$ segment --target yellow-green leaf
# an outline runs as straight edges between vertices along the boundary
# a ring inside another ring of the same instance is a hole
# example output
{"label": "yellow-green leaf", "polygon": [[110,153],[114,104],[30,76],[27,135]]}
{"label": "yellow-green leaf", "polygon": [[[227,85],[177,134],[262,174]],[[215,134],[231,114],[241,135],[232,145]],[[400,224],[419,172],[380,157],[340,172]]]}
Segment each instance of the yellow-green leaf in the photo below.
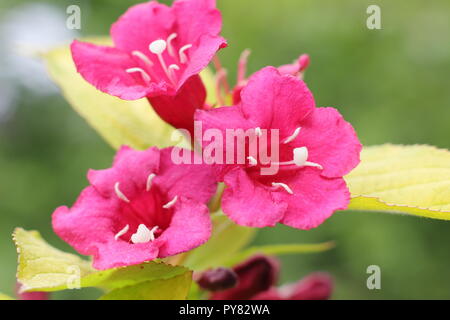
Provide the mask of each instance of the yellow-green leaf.
{"label": "yellow-green leaf", "polygon": [[214,267],[222,266],[252,240],[256,232],[256,228],[250,228],[237,225],[227,217],[220,213],[216,213],[213,217],[213,233],[209,241],[200,247],[188,253],[187,258],[182,264],[194,270],[201,270]]}
{"label": "yellow-green leaf", "polygon": [[[77,72],[68,46],[64,46],[52,50],[42,55],[47,67],[50,76],[61,89],[64,96],[69,103],[110,145],[117,149],[122,145],[128,145],[136,149],[144,149],[150,146],[166,147],[174,144],[170,139],[173,128],[160,119],[151,107],[146,99],[131,101],[126,101],[101,92],[82,78]],[[101,38],[97,39],[87,39],[87,41],[102,44],[110,43],[108,38]]]}
{"label": "yellow-green leaf", "polygon": [[408,146],[387,144],[382,146],[365,147],[362,152],[360,165],[345,178],[349,186],[352,197],[349,209],[361,211],[374,211],[406,214],[444,220],[450,220],[450,151],[425,145],[414,145]]}
{"label": "yellow-green leaf", "polygon": [[16,300],[12,298],[7,295],[0,293],[0,300]]}
{"label": "yellow-green leaf", "polygon": [[26,231],[18,227],[13,233],[13,237],[18,253],[18,266],[17,277],[23,286],[23,290],[30,291],[49,291],[61,287],[65,288],[67,284],[72,282],[74,277],[82,277],[92,272],[91,263],[82,259],[74,254],[66,253],[51,246],[45,242],[37,231]]}
{"label": "yellow-green leaf", "polygon": [[[161,297],[179,299],[185,298],[189,289],[192,274],[190,270],[181,266],[173,266],[158,262],[147,262],[143,264],[100,271],[96,271],[90,267],[91,263],[82,259],[75,255],[63,252],[54,248],[44,241],[37,231],[26,231],[18,227],[13,236],[19,255],[19,263],[17,277],[22,284],[24,291],[55,291],[73,288],[96,287],[109,291],[112,296],[119,295],[124,298],[133,299],[144,296],[149,299],[160,299]],[[133,294],[127,288],[136,288],[136,293],[130,297],[126,297],[125,294]],[[162,286],[161,293],[154,292],[157,284]]]}
{"label": "yellow-green leaf", "polygon": [[142,282],[135,285],[120,288],[113,290],[101,297],[102,300],[183,300],[187,298],[192,280],[192,272],[189,271],[174,277],[166,279],[154,280]]}

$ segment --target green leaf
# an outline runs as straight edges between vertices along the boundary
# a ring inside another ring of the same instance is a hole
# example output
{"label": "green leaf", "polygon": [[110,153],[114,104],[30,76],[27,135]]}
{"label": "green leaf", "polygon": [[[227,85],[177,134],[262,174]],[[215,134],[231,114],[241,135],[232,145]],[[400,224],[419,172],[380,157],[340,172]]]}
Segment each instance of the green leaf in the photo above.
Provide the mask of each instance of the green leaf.
{"label": "green leaf", "polygon": [[424,145],[416,145],[408,146],[387,144],[382,146],[365,147],[362,152],[360,165],[345,177],[351,192],[352,198],[349,208],[351,210],[384,212],[406,214],[450,221],[450,151]]}
{"label": "green leaf", "polygon": [[14,299],[11,297],[10,297],[7,295],[0,293],[0,300],[16,300]]}
{"label": "green leaf", "polygon": [[213,233],[209,241],[205,244],[189,253],[183,264],[184,265],[194,270],[202,270],[214,267],[222,266],[252,240],[256,232],[257,229],[240,226],[236,224],[221,213],[213,215]]}
{"label": "green leaf", "polygon": [[[91,263],[83,260],[75,255],[63,252],[47,244],[36,231],[26,231],[18,227],[13,234],[13,238],[19,253],[18,279],[22,284],[25,291],[56,291],[78,287],[97,287],[111,292],[102,298],[107,299],[110,295],[117,298],[138,299],[136,298],[157,299],[163,298],[168,299],[179,299],[186,298],[189,289],[192,276],[192,272],[185,267],[168,265],[160,262],[147,262],[140,265],[111,269],[103,271],[96,271],[90,267]],[[157,293],[156,286],[159,286],[161,291]]]}
{"label": "green leaf", "polygon": [[315,244],[286,244],[272,245],[256,246],[248,248],[231,259],[226,263],[226,266],[232,266],[256,254],[275,255],[298,254],[317,253],[329,250],[335,247],[335,243],[331,241],[327,242]]}
{"label": "green leaf", "polygon": [[100,298],[102,300],[177,300],[183,300],[187,298],[192,280],[192,272],[187,272],[171,278],[158,280],[145,281],[132,286],[127,286],[113,290]]}
{"label": "green leaf", "polygon": [[79,257],[73,254],[63,252],[51,246],[45,242],[37,231],[26,231],[18,227],[13,234],[13,239],[15,243],[19,257],[18,262],[17,279],[22,283],[24,291],[51,291],[60,288],[65,288],[67,284],[71,282],[74,276],[84,276],[92,272],[91,263],[83,260]]}
{"label": "green leaf", "polygon": [[[61,89],[64,96],[69,103],[110,145],[117,149],[122,145],[127,145],[137,149],[145,149],[151,146],[166,147],[174,144],[170,139],[173,128],[167,124],[155,113],[146,99],[131,101],[126,101],[101,92],[82,78],[77,72],[73,63],[69,47],[56,48],[42,55],[50,75],[53,80]],[[104,38],[87,39],[87,41],[102,44],[108,44],[110,39]]]}

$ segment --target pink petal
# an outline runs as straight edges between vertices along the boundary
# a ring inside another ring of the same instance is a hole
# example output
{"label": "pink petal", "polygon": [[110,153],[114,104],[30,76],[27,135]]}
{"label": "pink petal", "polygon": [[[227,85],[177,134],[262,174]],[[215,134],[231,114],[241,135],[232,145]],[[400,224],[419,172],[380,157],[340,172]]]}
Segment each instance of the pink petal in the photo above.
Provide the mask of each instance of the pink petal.
{"label": "pink petal", "polygon": [[111,26],[111,34],[116,47],[125,51],[130,52],[137,50],[145,54],[149,52],[149,46],[151,42],[160,39],[165,39],[171,33],[175,20],[175,16],[172,9],[165,5],[154,1],[138,4],[131,7]]}
{"label": "pink petal", "polygon": [[[183,151],[191,154],[192,164],[175,164],[172,159],[172,152],[179,152],[172,147],[161,150],[160,167],[158,175],[154,180],[160,187],[161,191],[168,194],[169,198],[182,195],[183,196],[204,203],[208,202],[215,193],[217,188],[217,183],[213,175],[212,167],[202,163],[201,162],[202,158],[187,149]],[[200,162],[197,164],[194,162]]]}
{"label": "pink petal", "polygon": [[237,224],[252,227],[259,227],[274,226],[282,219],[287,208],[287,204],[279,193],[269,191],[266,187],[251,179],[243,169],[235,168],[226,175],[224,180],[227,187],[224,192],[222,199],[222,208],[225,214]]}
{"label": "pink petal", "polygon": [[72,246],[81,254],[94,256],[94,268],[101,270],[122,266],[138,264],[147,261],[155,259],[158,255],[158,248],[154,243],[138,244],[132,244],[122,241],[115,241],[113,229],[119,229],[126,225],[121,216],[117,214],[119,204],[119,200],[112,199],[108,200],[104,198],[92,187],[87,187],[81,194],[74,206],[70,209],[66,207],[58,207],[53,214],[52,219],[53,228],[57,235]]}
{"label": "pink petal", "polygon": [[160,156],[160,152],[157,148],[153,147],[143,151],[134,150],[124,145],[118,152],[114,160],[114,167],[102,170],[89,170],[88,175],[88,180],[103,196],[116,198],[114,187],[116,182],[119,182],[120,189],[126,196],[131,197],[140,191],[145,189],[148,177],[152,173],[158,175]]}
{"label": "pink petal", "polygon": [[146,96],[150,93],[157,94],[161,94],[167,92],[168,88],[163,84],[158,84],[154,83],[146,84],[140,74],[135,74],[127,73],[126,70],[137,66],[136,63],[127,52],[111,47],[96,45],[75,40],[71,46],[72,56],[78,72],[82,75],[84,79],[103,92],[113,95],[125,100],[135,100]]}
{"label": "pink petal", "polygon": [[323,166],[322,175],[329,177],[342,177],[351,171],[360,161],[360,153],[362,148],[355,131],[349,122],[344,120],[341,114],[335,108],[316,108],[301,124],[302,129],[300,135],[292,144],[296,146],[307,146],[309,154],[309,161],[316,162]]}
{"label": "pink petal", "polygon": [[177,254],[188,251],[201,245],[207,241],[211,235],[212,225],[207,206],[194,200],[183,197],[179,197],[174,207],[174,213],[170,225],[155,242],[158,246],[161,241],[162,243],[160,249],[159,256],[161,258]]}
{"label": "pink petal", "polygon": [[315,168],[304,168],[298,171],[288,179],[281,182],[288,184],[294,194],[287,194],[280,189],[280,193],[288,204],[288,207],[283,218],[281,220],[282,223],[295,228],[306,230],[319,226],[337,210],[345,210],[350,200],[350,194],[343,178],[327,178],[320,175]]}
{"label": "pink petal", "polygon": [[304,82],[293,76],[287,75],[281,75],[275,67],[266,67],[251,76],[247,85],[241,92],[241,107],[244,117],[252,121],[262,128],[275,128],[280,129],[280,137],[286,136],[290,136],[308,114],[314,110],[315,104],[312,94],[309,90]]}

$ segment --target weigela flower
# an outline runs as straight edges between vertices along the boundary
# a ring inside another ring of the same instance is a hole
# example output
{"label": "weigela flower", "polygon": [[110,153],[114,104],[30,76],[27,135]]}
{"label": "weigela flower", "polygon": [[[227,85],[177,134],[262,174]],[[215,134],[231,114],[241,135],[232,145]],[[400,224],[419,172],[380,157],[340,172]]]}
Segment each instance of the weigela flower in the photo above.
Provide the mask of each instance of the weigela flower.
{"label": "weigela flower", "polygon": [[198,74],[202,69],[206,67],[218,50],[226,46],[226,41],[219,35],[221,28],[221,14],[215,7],[215,0],[176,0],[171,8],[154,1],[133,6],[111,27],[111,34],[114,47],[103,46],[77,41],[72,42],[72,55],[78,71],[90,83],[102,91],[126,100],[133,100],[147,97],[155,110],[164,120],[177,128],[191,129],[195,109],[204,107],[206,95],[205,88]]}
{"label": "weigela flower", "polygon": [[216,183],[211,178],[210,167],[203,165],[174,164],[171,159],[172,148],[163,149],[151,148],[145,151],[136,151],[123,146],[116,155],[112,168],[97,171],[89,170],[88,177],[90,184],[81,194],[72,208],[60,207],[53,213],[53,228],[60,237],[71,245],[80,253],[86,255],[94,255],[94,268],[101,269],[137,264],[157,258],[162,258],[190,250],[204,243],[209,239],[212,228],[208,209],[205,204],[216,191]]}
{"label": "weigela flower", "polygon": [[211,300],[325,300],[330,298],[333,288],[333,283],[331,278],[328,274],[316,272],[309,275],[296,283],[285,285],[281,287],[276,287],[279,273],[279,262],[274,258],[262,255],[257,255],[232,268],[238,277],[238,284],[234,288],[212,293]]}
{"label": "weigela flower", "polygon": [[[227,187],[224,192],[222,200],[223,211],[235,222],[242,225],[254,227],[273,226],[280,223],[301,229],[310,229],[319,225],[337,210],[345,209],[349,203],[350,195],[345,182],[342,177],[353,169],[359,162],[359,155],[362,147],[352,126],[333,108],[316,108],[313,96],[302,80],[290,75],[282,75],[275,67],[267,67],[253,75],[241,93],[241,102],[236,106],[219,108],[207,111],[197,111],[196,120],[201,121],[203,130],[215,129],[221,131],[223,138],[223,150],[238,149],[233,153],[234,158],[224,164],[215,165],[218,181],[224,181]],[[244,141],[226,133],[230,130],[250,132]],[[240,155],[238,150],[245,150],[246,157],[241,162],[237,159]],[[270,166],[278,169],[268,174],[262,172]],[[256,148],[251,148],[250,140],[259,142]],[[275,158],[273,154],[268,157],[268,150],[277,151]],[[205,139],[203,143],[203,148],[211,143]],[[266,143],[260,143],[265,136]]]}

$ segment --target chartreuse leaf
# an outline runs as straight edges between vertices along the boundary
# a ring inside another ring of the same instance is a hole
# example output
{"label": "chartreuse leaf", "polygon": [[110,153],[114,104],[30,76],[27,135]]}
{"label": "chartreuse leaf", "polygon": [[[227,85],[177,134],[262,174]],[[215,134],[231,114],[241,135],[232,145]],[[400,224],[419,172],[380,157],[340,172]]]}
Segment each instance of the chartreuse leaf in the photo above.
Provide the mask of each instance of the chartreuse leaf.
{"label": "chartreuse leaf", "polygon": [[192,276],[192,272],[185,267],[168,265],[160,262],[149,262],[133,266],[111,269],[103,271],[96,271],[90,267],[90,262],[82,260],[78,256],[60,251],[47,244],[36,231],[26,231],[17,227],[13,235],[19,254],[19,263],[17,276],[26,291],[57,291],[77,287],[98,287],[109,292],[101,298],[106,299],[111,297],[115,299],[136,299],[140,298],[147,299],[185,299],[188,293]]}
{"label": "chartreuse leaf", "polygon": [[181,274],[167,279],[147,281],[136,284],[136,285],[119,288],[111,291],[99,299],[106,300],[146,300],[150,299],[155,300],[183,300],[187,298],[192,280],[192,272],[185,272]]}
{"label": "chartreuse leaf", "polygon": [[18,265],[17,278],[22,284],[23,290],[30,291],[51,291],[66,288],[67,284],[72,282],[75,277],[82,277],[93,272],[90,262],[86,261],[75,255],[61,251],[51,246],[43,240],[39,233],[35,231],[26,231],[18,227],[13,233],[13,237],[18,253]]}
{"label": "chartreuse leaf", "polygon": [[[131,101],[126,101],[101,92],[83,79],[76,69],[68,46],[63,46],[52,50],[42,55],[50,75],[56,84],[60,87],[65,98],[76,111],[112,146],[117,149],[122,145],[128,145],[136,149],[144,149],[150,146],[166,147],[173,144],[170,139],[173,128],[164,122],[153,110],[146,99]],[[106,45],[110,40],[104,37],[97,39],[87,39],[87,41]]]}
{"label": "chartreuse leaf", "polygon": [[408,146],[387,144],[382,146],[365,147],[361,154],[361,162],[358,167],[345,177],[351,192],[352,198],[349,208],[351,210],[384,212],[406,214],[444,220],[450,220],[450,151],[424,145],[416,145]]}
{"label": "chartreuse leaf", "polygon": [[0,293],[0,300],[16,300],[14,299],[11,297],[10,297],[7,295]]}
{"label": "chartreuse leaf", "polygon": [[217,213],[213,215],[213,232],[209,241],[205,244],[189,253],[182,264],[194,270],[201,270],[213,267],[222,266],[252,240],[256,232],[257,229],[240,226],[236,224],[221,213]]}
{"label": "chartreuse leaf", "polygon": [[298,254],[317,253],[329,250],[335,247],[335,243],[331,241],[327,242],[315,244],[282,244],[272,245],[254,246],[247,249],[243,251],[228,261],[227,261],[226,265],[231,266],[252,256],[256,254],[275,255]]}

